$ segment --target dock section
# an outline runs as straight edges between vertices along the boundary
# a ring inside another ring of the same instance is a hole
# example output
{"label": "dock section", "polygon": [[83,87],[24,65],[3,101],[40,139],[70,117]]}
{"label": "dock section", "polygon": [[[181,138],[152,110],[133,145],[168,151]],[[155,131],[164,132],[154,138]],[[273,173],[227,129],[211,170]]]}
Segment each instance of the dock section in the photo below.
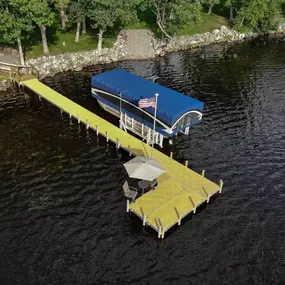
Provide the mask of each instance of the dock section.
{"label": "dock section", "polygon": [[[158,186],[137,199],[132,203],[127,202],[127,211],[132,212],[142,219],[144,226],[148,225],[158,232],[158,237],[163,238],[166,231],[176,224],[180,225],[183,218],[192,212],[195,214],[197,208],[205,202],[209,203],[211,197],[218,192],[221,194],[223,183],[220,179],[219,185],[211,181],[199,174],[188,168],[187,163],[183,165],[154,148],[153,155],[167,172],[158,178]],[[59,108],[62,112],[66,112],[70,118],[75,118],[80,123],[85,124],[87,129],[91,129],[105,137],[107,141],[111,141],[116,144],[117,148],[123,148],[133,155],[151,157],[151,147],[133,136],[79,105],[50,88],[36,79],[26,80],[20,83],[36,93],[41,98],[43,98]]]}

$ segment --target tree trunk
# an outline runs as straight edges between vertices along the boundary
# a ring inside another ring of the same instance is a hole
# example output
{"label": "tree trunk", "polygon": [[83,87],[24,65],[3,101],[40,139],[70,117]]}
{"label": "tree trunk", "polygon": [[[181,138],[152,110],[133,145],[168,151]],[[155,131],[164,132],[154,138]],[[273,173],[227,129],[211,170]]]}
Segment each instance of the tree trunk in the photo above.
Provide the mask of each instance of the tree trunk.
{"label": "tree trunk", "polygon": [[242,17],[241,24],[240,22],[240,27],[242,27],[245,19],[245,17]]}
{"label": "tree trunk", "polygon": [[233,21],[233,7],[231,4],[230,9],[230,20]]}
{"label": "tree trunk", "polygon": [[213,6],[212,4],[209,6],[208,15],[211,15],[212,14],[212,10]]}
{"label": "tree trunk", "polygon": [[84,16],[82,22],[82,34],[86,34],[86,16]]}
{"label": "tree trunk", "polygon": [[100,54],[101,54],[102,48],[103,36],[104,30],[102,29],[100,29],[98,35],[98,41],[97,50],[99,53]]}
{"label": "tree trunk", "polygon": [[79,42],[80,30],[81,26],[81,22],[77,22],[77,27],[76,31],[75,42]]}
{"label": "tree trunk", "polygon": [[62,30],[65,30],[66,28],[66,17],[64,9],[61,9],[60,11],[61,25]]}
{"label": "tree trunk", "polygon": [[160,29],[165,36],[170,39],[172,38],[166,31],[165,29],[159,20],[158,19],[157,23]]}
{"label": "tree trunk", "polygon": [[40,28],[42,39],[43,51],[45,55],[48,55],[49,53],[48,45],[47,44],[46,31],[46,27],[43,25],[41,25]]}
{"label": "tree trunk", "polygon": [[21,65],[25,65],[24,57],[23,52],[21,40],[20,38],[17,38],[18,47],[20,58]]}

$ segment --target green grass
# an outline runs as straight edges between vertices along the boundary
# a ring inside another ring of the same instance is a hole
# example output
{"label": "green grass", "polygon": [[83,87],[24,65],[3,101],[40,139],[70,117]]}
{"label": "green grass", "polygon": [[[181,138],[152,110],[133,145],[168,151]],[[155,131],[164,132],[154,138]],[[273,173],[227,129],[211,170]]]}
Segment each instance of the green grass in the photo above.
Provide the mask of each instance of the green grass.
{"label": "green grass", "polygon": [[[51,55],[61,54],[68,52],[76,52],[93,50],[97,48],[97,41],[95,36],[88,34],[80,35],[80,39],[78,43],[74,42],[75,36],[75,32],[68,32],[64,33],[58,30],[51,40],[48,39],[49,50]],[[26,52],[26,57],[27,59],[31,58],[35,58],[43,55],[42,43],[38,41],[38,43],[31,46]],[[112,47],[114,42],[114,37],[108,36],[110,37],[105,38],[103,42],[103,47]]]}
{"label": "green grass", "polygon": [[[20,82],[21,81],[35,78],[35,76],[31,74],[26,74],[28,75],[24,74],[26,75],[12,75],[13,80],[17,82]],[[3,73],[1,73],[0,77],[0,81],[3,80],[10,80],[10,76],[7,72],[7,74]]]}
{"label": "green grass", "polygon": [[123,28],[128,29],[144,29],[149,28],[149,24],[148,24],[144,21],[140,21],[130,24],[127,25]]}
{"label": "green grass", "polygon": [[[91,34],[80,35],[80,39],[78,43],[75,43],[75,31],[62,32],[54,27],[47,30],[47,36],[50,54],[53,55],[71,52],[76,52],[93,50],[97,48],[97,33]],[[176,34],[177,36],[184,35],[191,35],[211,31],[223,25],[230,27],[230,22],[226,18],[214,14],[210,16],[203,12],[202,17],[202,22],[179,29]],[[43,51],[39,33],[34,36],[38,38],[32,38],[31,41],[25,44],[29,47],[25,52],[26,59],[43,56]],[[148,22],[141,18],[141,20],[132,24],[125,26],[126,29],[151,29],[157,36],[162,35],[152,18],[150,22]],[[116,39],[118,31],[116,31],[110,34],[105,34],[103,43],[103,47],[112,47]]]}
{"label": "green grass", "polygon": [[0,75],[0,81],[3,80],[9,80],[10,79],[9,75]]}
{"label": "green grass", "polygon": [[202,20],[201,22],[194,25],[184,27],[178,30],[176,34],[177,36],[188,35],[200,34],[201,33],[210,32],[222,26],[223,25],[229,27],[230,27],[230,21],[224,17],[213,14],[209,16],[207,13],[202,13]]}

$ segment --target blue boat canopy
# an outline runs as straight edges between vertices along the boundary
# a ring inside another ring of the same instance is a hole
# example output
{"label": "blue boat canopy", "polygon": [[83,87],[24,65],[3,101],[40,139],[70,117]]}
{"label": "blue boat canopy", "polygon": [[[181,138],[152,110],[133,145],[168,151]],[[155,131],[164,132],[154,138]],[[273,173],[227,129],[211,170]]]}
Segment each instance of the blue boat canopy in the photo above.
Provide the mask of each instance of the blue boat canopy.
{"label": "blue boat canopy", "polygon": [[[116,95],[122,94],[122,98],[138,106],[138,101],[143,98],[148,98],[155,97],[155,93],[159,93],[157,112],[157,118],[171,126],[180,118],[185,114],[193,110],[203,112],[204,103],[200,101],[168,88],[120,69],[116,69],[93,76],[91,80],[92,87],[97,88]],[[150,107],[145,110],[151,114],[154,114],[154,108]]]}

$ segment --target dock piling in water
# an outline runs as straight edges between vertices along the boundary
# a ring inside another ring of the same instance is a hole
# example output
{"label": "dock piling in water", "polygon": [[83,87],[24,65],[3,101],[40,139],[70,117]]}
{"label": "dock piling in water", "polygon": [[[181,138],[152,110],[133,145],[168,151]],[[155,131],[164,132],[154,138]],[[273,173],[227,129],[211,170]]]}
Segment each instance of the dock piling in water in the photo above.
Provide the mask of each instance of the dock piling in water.
{"label": "dock piling in water", "polygon": [[219,183],[219,192],[221,195],[222,191],[223,185],[223,180],[220,180]]}
{"label": "dock piling in water", "polygon": [[126,211],[129,212],[129,200],[127,198],[126,207]]}
{"label": "dock piling in water", "polygon": [[118,137],[116,140],[116,146],[118,150],[120,147],[120,142]]}
{"label": "dock piling in water", "polygon": [[146,224],[146,214],[143,214],[143,226],[147,225]]}

